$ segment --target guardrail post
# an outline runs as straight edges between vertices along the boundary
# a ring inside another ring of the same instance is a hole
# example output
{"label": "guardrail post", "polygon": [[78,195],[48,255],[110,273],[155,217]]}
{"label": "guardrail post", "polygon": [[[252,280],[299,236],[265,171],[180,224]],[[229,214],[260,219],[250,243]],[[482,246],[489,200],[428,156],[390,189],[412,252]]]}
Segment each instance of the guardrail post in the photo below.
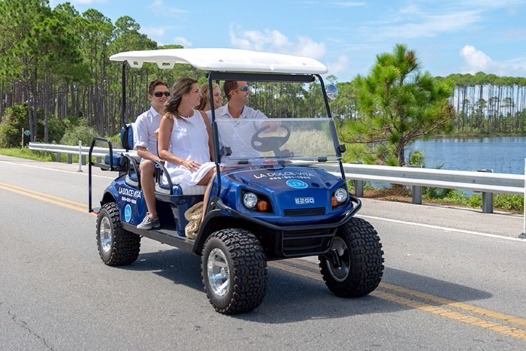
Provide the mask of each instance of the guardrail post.
{"label": "guardrail post", "polygon": [[422,204],[421,191],[422,186],[411,186],[412,196],[412,203],[415,204]]}
{"label": "guardrail post", "polygon": [[358,197],[363,197],[364,195],[364,183],[366,183],[362,180],[354,180],[355,188],[355,195]]}
{"label": "guardrail post", "polygon": [[82,172],[82,141],[79,141],[79,167],[78,172]]}
{"label": "guardrail post", "polygon": [[70,164],[72,164],[72,154],[68,154],[68,159],[67,163]]}
{"label": "guardrail post", "polygon": [[57,152],[56,155],[56,162],[60,162],[61,160],[61,154]]}
{"label": "guardrail post", "polygon": [[[493,213],[493,193],[487,192],[482,192],[482,209],[483,213]],[[493,169],[484,169],[480,170],[477,170],[477,172],[484,172],[493,173]]]}
{"label": "guardrail post", "polygon": [[100,165],[101,161],[101,157],[99,156],[97,157],[96,158],[96,163],[99,163]]}
{"label": "guardrail post", "polygon": [[493,213],[493,193],[483,192],[482,195],[482,207],[483,213]]}
{"label": "guardrail post", "polygon": [[[415,204],[422,204],[421,193],[421,186],[417,186],[413,185],[411,187],[412,199],[412,203]],[[421,165],[406,165],[403,167],[414,168],[423,168],[423,166]]]}

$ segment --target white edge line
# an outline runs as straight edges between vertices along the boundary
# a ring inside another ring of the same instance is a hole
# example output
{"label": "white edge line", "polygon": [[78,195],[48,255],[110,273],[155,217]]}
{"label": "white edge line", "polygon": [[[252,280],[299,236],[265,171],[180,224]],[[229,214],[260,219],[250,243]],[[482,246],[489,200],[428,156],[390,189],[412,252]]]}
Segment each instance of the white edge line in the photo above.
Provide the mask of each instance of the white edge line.
{"label": "white edge line", "polygon": [[[40,169],[53,171],[66,173],[73,174],[88,176],[89,175],[83,172],[62,170],[51,168],[43,167],[31,165],[24,164],[20,164],[12,162],[1,160],[0,161],[0,162],[17,166],[21,166]],[[116,178],[112,177],[97,175],[92,174],[92,177],[105,178],[110,179],[114,179]]]}
{"label": "white edge line", "polygon": [[492,234],[484,233],[473,231],[464,230],[438,226],[405,221],[385,218],[378,217],[365,215],[356,215],[356,217],[359,217],[384,221],[395,223],[410,225],[428,228],[442,230],[450,232],[455,232],[486,237],[507,240],[516,241],[526,243],[525,239],[516,238]]}

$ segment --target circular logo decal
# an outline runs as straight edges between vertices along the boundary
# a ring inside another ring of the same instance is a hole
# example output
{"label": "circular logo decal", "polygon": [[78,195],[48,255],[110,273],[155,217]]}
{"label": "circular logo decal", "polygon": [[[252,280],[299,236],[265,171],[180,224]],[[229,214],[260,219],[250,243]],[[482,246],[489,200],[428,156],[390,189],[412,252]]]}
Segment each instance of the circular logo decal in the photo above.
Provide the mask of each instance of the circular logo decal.
{"label": "circular logo decal", "polygon": [[127,204],[124,209],[124,218],[126,222],[130,222],[132,215],[132,209],[130,205],[131,204]]}
{"label": "circular logo decal", "polygon": [[308,184],[305,182],[301,180],[293,179],[289,179],[291,180],[287,180],[286,184],[290,187],[298,189],[304,189],[308,187]]}

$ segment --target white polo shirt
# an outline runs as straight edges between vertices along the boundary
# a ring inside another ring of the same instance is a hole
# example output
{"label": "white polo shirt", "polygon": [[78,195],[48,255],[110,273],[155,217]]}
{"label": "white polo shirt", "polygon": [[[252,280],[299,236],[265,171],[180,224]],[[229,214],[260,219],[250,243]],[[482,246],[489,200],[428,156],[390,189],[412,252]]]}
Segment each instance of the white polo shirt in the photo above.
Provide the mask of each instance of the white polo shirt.
{"label": "white polo shirt", "polygon": [[[243,121],[243,119],[267,119],[268,117],[260,111],[244,105],[243,110],[239,118],[233,118],[229,111],[228,104],[215,110],[215,117],[217,122],[220,145],[220,147],[227,146],[231,148],[232,152],[231,156],[221,158],[222,163],[228,164],[237,162],[237,159],[248,159],[257,157],[261,157],[261,153],[251,147],[251,139],[254,134],[261,126],[260,122]],[[226,119],[233,121],[225,124],[219,121]],[[207,111],[208,118],[211,122],[211,111]],[[235,159],[230,161],[229,158]]]}
{"label": "white polo shirt", "polygon": [[144,147],[153,154],[157,155],[157,142],[155,134],[155,131],[160,128],[161,115],[152,107],[150,109],[139,116],[135,122],[137,131],[135,146],[135,150],[139,146]]}

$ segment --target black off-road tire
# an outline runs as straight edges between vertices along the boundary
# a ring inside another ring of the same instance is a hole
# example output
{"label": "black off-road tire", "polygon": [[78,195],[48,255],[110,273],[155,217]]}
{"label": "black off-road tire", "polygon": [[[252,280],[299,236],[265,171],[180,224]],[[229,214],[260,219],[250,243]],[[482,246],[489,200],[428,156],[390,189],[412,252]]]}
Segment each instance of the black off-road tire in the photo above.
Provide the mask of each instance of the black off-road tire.
{"label": "black off-road tire", "polygon": [[[105,264],[111,266],[119,266],[128,265],[134,262],[137,258],[139,254],[141,237],[123,229],[120,220],[119,211],[116,203],[111,202],[103,205],[97,218],[96,233],[97,244],[100,257]],[[111,234],[111,240],[107,245],[105,250],[101,241],[101,230],[109,230]],[[106,225],[100,223],[105,223]]]}
{"label": "black off-road tire", "polygon": [[[267,262],[263,249],[257,238],[248,230],[237,228],[229,228],[212,233],[205,243],[202,255],[201,271],[204,289],[210,302],[217,312],[230,315],[249,312],[261,305],[267,290]],[[213,252],[224,255],[229,272],[224,274],[228,279],[226,293],[216,293],[211,283],[208,273],[208,262],[214,263],[217,256]]]}
{"label": "black off-road tire", "polygon": [[[383,251],[378,234],[372,225],[360,218],[352,218],[348,223],[340,227],[331,247],[345,248],[343,255],[338,255],[342,263],[341,269],[335,268],[329,255],[323,255],[319,256],[321,272],[326,285],[335,295],[342,297],[360,297],[369,294],[377,288],[382,278],[384,266]],[[349,267],[346,273],[346,267]]]}

